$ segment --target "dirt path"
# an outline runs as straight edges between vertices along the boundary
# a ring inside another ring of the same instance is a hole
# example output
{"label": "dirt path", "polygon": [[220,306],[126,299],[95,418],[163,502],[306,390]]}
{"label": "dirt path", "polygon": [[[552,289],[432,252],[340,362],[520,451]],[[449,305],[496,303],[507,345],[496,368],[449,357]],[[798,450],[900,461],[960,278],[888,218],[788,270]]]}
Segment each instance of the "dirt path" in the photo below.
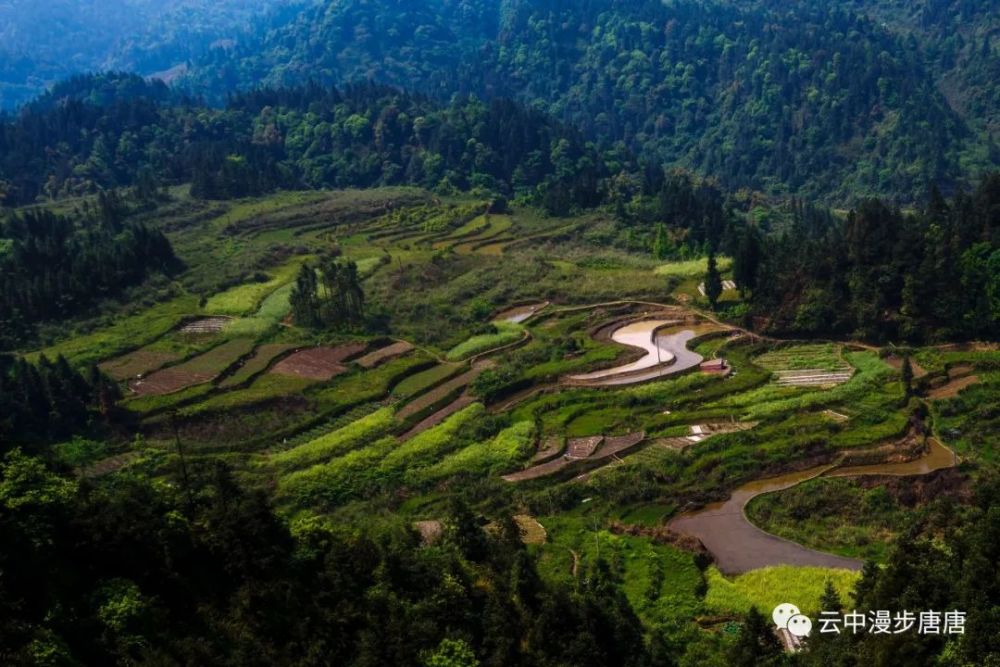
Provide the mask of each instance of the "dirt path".
{"label": "dirt path", "polygon": [[974,375],[970,375],[953,379],[945,384],[931,390],[927,394],[928,399],[933,400],[942,400],[956,397],[962,390],[979,382],[979,377]]}
{"label": "dirt path", "polygon": [[697,538],[712,554],[720,570],[726,574],[737,574],[764,567],[780,565],[810,566],[861,570],[862,561],[817,551],[766,532],[750,522],[745,513],[746,505],[757,496],[787,489],[809,480],[825,475],[834,476],[886,475],[905,476],[924,475],[956,464],[954,454],[935,439],[930,439],[928,451],[918,459],[907,462],[851,466],[842,468],[834,464],[751,482],[736,489],[728,500],[709,505],[698,511],[682,514],[668,523],[670,530]]}

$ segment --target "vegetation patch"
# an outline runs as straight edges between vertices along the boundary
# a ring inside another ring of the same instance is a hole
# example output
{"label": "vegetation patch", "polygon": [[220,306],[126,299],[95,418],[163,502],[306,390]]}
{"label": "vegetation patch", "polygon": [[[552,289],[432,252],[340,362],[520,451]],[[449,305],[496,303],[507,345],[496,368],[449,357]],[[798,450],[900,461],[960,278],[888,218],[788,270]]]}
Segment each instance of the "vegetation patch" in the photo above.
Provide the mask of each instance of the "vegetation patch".
{"label": "vegetation patch", "polygon": [[[658,266],[654,269],[654,273],[659,276],[682,278],[702,278],[706,275],[707,269],[707,258],[701,258],[692,260],[673,262]],[[717,267],[719,271],[723,272],[730,269],[732,264],[732,259],[728,257],[717,257]]]}
{"label": "vegetation patch", "polygon": [[269,459],[272,465],[283,470],[290,470],[310,466],[343,454],[369,441],[375,440],[387,435],[395,424],[392,408],[383,408],[350,424],[286,451],[274,455]]}
{"label": "vegetation patch", "polygon": [[816,618],[820,609],[820,600],[827,582],[831,582],[843,602],[853,600],[853,588],[860,578],[860,573],[848,570],[807,567],[779,566],[757,569],[727,580],[713,565],[706,572],[708,588],[705,598],[705,606],[714,612],[744,614],[754,606],[766,615],[777,605],[791,601],[806,614]]}
{"label": "vegetation patch", "polygon": [[240,385],[266,370],[274,359],[289,350],[294,349],[295,345],[285,343],[263,344],[254,349],[253,356],[244,362],[218,385],[223,388],[230,388]]}
{"label": "vegetation patch", "polygon": [[260,275],[261,280],[237,286],[209,298],[204,308],[205,312],[222,315],[245,315],[258,309],[266,297],[282,286],[291,282],[306,258],[301,257],[273,271],[270,275],[264,274]]}
{"label": "vegetation patch", "polygon": [[492,324],[494,331],[474,336],[451,349],[446,356],[449,361],[460,361],[475,355],[516,342],[524,336],[524,327],[516,323],[500,321]]}
{"label": "vegetation patch", "polygon": [[404,400],[430,389],[465,371],[466,367],[460,364],[438,364],[426,370],[408,377],[397,385],[392,392],[392,396],[397,399]]}
{"label": "vegetation patch", "polygon": [[439,462],[424,469],[412,469],[407,472],[407,479],[413,483],[431,482],[461,475],[483,476],[499,474],[508,470],[526,458],[534,450],[535,434],[534,424],[530,422],[519,422],[499,434],[491,440],[472,444],[446,457]]}

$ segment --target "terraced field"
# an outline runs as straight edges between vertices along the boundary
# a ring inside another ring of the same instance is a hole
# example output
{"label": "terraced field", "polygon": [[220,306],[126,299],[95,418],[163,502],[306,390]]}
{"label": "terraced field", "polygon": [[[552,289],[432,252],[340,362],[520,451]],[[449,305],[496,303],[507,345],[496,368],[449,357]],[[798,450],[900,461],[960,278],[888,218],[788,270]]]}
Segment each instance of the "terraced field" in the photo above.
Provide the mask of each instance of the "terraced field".
{"label": "terraced field", "polygon": [[222,344],[181,364],[157,371],[144,378],[131,381],[128,387],[139,396],[167,394],[210,381],[217,377],[243,357],[253,350],[253,340],[238,338]]}
{"label": "terraced field", "polygon": [[[788,551],[786,539],[803,539],[779,512],[767,514],[781,537],[758,549],[751,538],[761,531],[741,518],[747,492],[797,472],[837,465],[851,480],[868,466],[921,465],[926,452],[889,447],[920,427],[959,457],[986,461],[1000,455],[996,438],[997,350],[974,345],[910,350],[919,371],[907,393],[898,356],[844,342],[796,344],[753,338],[737,327],[740,318],[700,311],[704,260],[667,263],[603,245],[603,215],[557,220],[515,205],[506,214],[483,214],[490,202],[393,188],[369,192],[290,194],[227,205],[207,221],[171,220],[169,234],[189,268],[159,301],[45,348],[82,367],[92,362],[132,392],[122,400],[142,436],[93,461],[92,474],[113,475],[120,465],[168,476],[179,464],[179,446],[196,466],[223,460],[241,483],[266,492],[289,522],[347,522],[392,517],[441,537],[448,529],[440,521],[456,498],[487,514],[517,515],[542,577],[574,581],[605,560],[644,623],[701,636],[695,617],[729,619],[753,605],[800,594],[803,606],[818,598],[828,577],[847,593],[857,577],[854,556],[809,543]],[[297,266],[320,257],[359,258],[366,313],[362,321],[317,328],[296,321],[291,300]],[[706,516],[715,507],[738,507],[739,530],[688,530],[678,517]],[[823,517],[841,535],[878,537],[850,516]],[[701,368],[701,361],[725,359],[729,374]],[[792,494],[798,513],[811,511],[802,496]]]}
{"label": "terraced field", "polygon": [[776,381],[779,385],[792,386],[824,386],[829,387],[844,383],[852,377],[853,369],[843,358],[839,347],[832,344],[823,345],[801,345],[784,348],[767,353],[756,360],[759,365],[774,372]]}

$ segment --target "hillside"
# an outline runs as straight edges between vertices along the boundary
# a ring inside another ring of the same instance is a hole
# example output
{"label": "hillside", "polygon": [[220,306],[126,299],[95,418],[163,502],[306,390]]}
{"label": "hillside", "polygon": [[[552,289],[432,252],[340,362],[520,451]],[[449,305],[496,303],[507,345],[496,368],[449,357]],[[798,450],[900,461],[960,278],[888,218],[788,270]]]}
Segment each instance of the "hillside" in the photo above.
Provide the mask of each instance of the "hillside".
{"label": "hillside", "polygon": [[[327,82],[373,79],[446,97],[457,92],[510,97],[544,109],[605,143],[620,142],[644,156],[719,177],[730,190],[744,187],[845,202],[870,193],[904,199],[923,196],[930,181],[946,189],[967,178],[970,169],[996,158],[979,141],[978,112],[957,113],[938,86],[922,45],[858,13],[824,2],[770,3],[618,2],[598,0],[566,4],[527,0],[500,3],[430,0],[402,3],[337,1],[308,8],[286,23],[251,32],[232,52],[213,52],[184,84],[209,97],[223,90],[260,84],[285,85],[314,79]],[[969,64],[968,77],[977,77],[975,64]]]}
{"label": "hillside", "polygon": [[282,4],[281,0],[168,0],[160,2],[149,0],[103,0],[99,1],[55,0],[10,0],[0,4],[0,109],[11,109],[31,100],[50,85],[75,74],[107,70],[127,70],[146,75],[160,74],[168,78],[177,76],[189,62],[199,58],[214,45],[220,47],[238,37],[254,18]]}
{"label": "hillside", "polygon": [[280,2],[0,0],[0,104],[18,103],[0,114],[0,666],[215,667],[962,667],[1000,663],[1000,189],[995,40],[1000,0],[322,0]]}
{"label": "hillside", "polygon": [[[132,298],[46,323],[44,348],[15,341],[23,355],[0,355],[0,560],[19,577],[0,577],[0,654],[8,664],[37,664],[39,655],[92,664],[246,664],[251,653],[272,664],[425,665],[437,654],[461,664],[592,665],[756,664],[761,655],[785,660],[769,629],[749,613],[791,598],[805,610],[911,605],[989,613],[998,594],[964,578],[955,561],[992,568],[989,476],[997,450],[998,351],[989,343],[875,347],[843,341],[789,343],[749,334],[728,320],[748,306],[729,280],[745,280],[744,258],[665,260],[632,243],[652,231],[603,209],[557,219],[522,203],[496,213],[485,198],[396,188],[295,192],[224,201],[193,198],[180,187],[121,215],[120,227],[162,232],[182,266],[168,281],[151,279]],[[865,209],[846,228],[844,279],[804,311],[822,324],[830,301],[848,318],[874,298],[853,289],[877,284],[902,258],[882,255],[896,244],[883,209]],[[755,548],[765,537],[747,520],[718,536],[710,512],[690,511],[784,472],[798,484],[755,509],[754,522],[792,540],[775,552]],[[958,237],[993,236],[968,257],[996,248],[995,184],[986,183],[972,200],[943,204],[975,215],[939,213]],[[653,201],[685,220],[713,214],[735,225],[706,185],[669,180]],[[867,634],[861,646],[834,644],[799,655],[802,665],[822,665],[863,652],[896,650]],[[992,652],[988,645],[896,637],[907,651],[958,651],[972,665]],[[105,264],[125,240],[95,233],[86,252]],[[768,248],[766,280],[786,261],[793,237]],[[933,221],[920,217],[901,228],[934,239]],[[976,293],[971,282],[963,295],[974,305],[996,296],[995,284]],[[720,274],[718,302],[703,293],[713,262]],[[55,269],[65,257],[51,253],[48,284],[64,284]],[[805,213],[792,223],[807,229],[824,221]],[[24,246],[53,244],[17,237],[14,267]],[[828,267],[816,265],[813,279],[821,289]],[[842,467],[848,478],[813,477]],[[921,285],[940,301],[952,292]],[[863,557],[882,564],[860,572]],[[673,244],[685,229],[670,226]]]}
{"label": "hillside", "polygon": [[34,202],[40,196],[56,198],[92,193],[101,188],[141,186],[150,194],[157,186],[191,183],[196,197],[224,199],[284,189],[412,184],[446,191],[476,189],[548,199],[552,208],[562,210],[596,204],[598,181],[607,171],[595,150],[574,129],[505,100],[484,101],[457,97],[449,104],[391,88],[365,84],[338,89],[313,86],[279,90],[262,90],[232,97],[224,108],[207,107],[170,91],[161,81],[147,82],[134,75],[101,75],[71,79],[58,85],[14,117],[0,118],[0,199],[13,206]]}

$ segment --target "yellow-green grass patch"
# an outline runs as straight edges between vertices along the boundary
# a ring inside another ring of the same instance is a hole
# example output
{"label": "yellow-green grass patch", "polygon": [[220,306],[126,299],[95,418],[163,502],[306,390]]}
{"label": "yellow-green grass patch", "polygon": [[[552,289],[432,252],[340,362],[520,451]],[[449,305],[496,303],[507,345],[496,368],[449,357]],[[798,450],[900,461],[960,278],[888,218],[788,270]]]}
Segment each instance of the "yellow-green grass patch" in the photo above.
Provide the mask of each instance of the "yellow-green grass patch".
{"label": "yellow-green grass patch", "polygon": [[793,603],[806,614],[815,616],[820,609],[820,599],[828,581],[832,583],[844,603],[848,605],[853,598],[854,587],[860,578],[860,572],[843,569],[786,566],[785,565],[757,569],[727,580],[714,566],[705,571],[708,589],[705,599],[706,607],[720,613],[746,613],[753,605],[768,617],[773,608],[782,603]]}

